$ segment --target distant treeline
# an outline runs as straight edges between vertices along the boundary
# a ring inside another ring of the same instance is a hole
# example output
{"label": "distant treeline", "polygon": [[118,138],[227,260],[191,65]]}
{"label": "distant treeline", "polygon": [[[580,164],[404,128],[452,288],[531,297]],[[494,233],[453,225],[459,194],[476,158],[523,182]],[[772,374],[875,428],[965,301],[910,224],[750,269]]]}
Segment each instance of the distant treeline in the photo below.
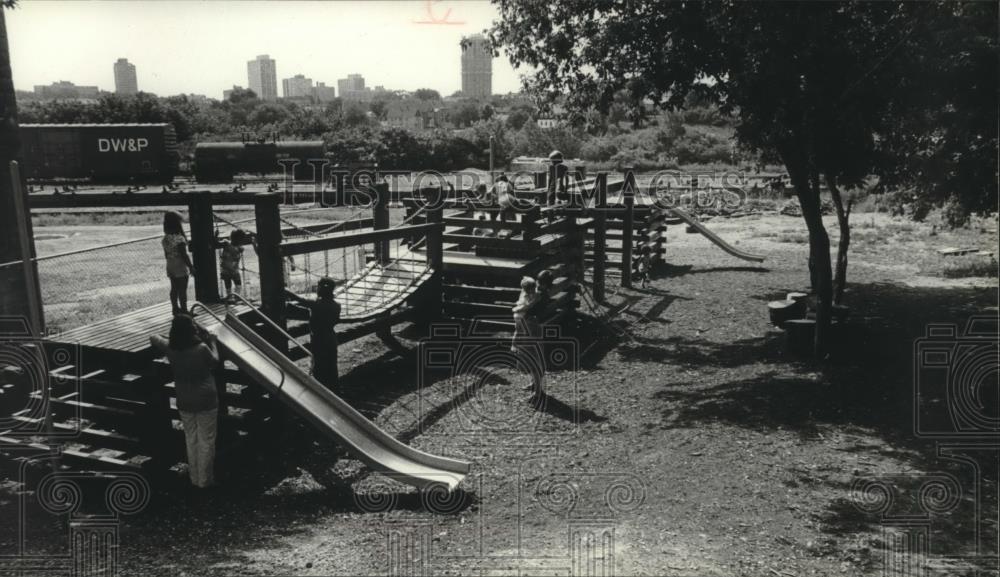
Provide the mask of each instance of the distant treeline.
{"label": "distant treeline", "polygon": [[[562,118],[521,102],[507,107],[503,101],[440,103],[447,113],[436,119],[449,128],[416,131],[385,125],[385,102],[345,102],[338,99],[324,105],[311,105],[288,101],[265,102],[248,90],[237,90],[226,101],[198,100],[184,96],[158,97],[144,92],[133,96],[104,95],[95,102],[65,101],[28,102],[19,106],[20,123],[145,123],[168,122],[174,126],[182,154],[189,159],[197,142],[239,140],[245,134],[279,134],[284,140],[321,139],[345,163],[378,163],[381,167],[451,171],[470,167],[487,168],[492,135],[495,167],[505,167],[515,156],[544,156],[557,148],[567,157],[582,158],[600,167],[618,169],[629,167],[640,169],[675,168],[684,165],[726,165],[748,161],[733,145],[731,124],[714,107],[694,105],[683,112],[655,114],[614,105],[607,114],[593,113]],[[550,128],[538,127],[538,118],[557,118],[558,125]]]}

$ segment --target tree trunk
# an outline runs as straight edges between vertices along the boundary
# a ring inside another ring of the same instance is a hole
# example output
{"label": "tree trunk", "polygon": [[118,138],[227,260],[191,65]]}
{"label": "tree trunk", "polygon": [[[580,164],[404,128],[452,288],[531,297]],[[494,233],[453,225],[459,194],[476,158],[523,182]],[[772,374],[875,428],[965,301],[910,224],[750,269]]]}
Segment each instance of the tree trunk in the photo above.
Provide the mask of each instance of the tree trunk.
{"label": "tree trunk", "polygon": [[832,309],[832,267],[829,237],[823,224],[818,185],[815,178],[810,178],[810,171],[801,146],[793,144],[781,148],[780,152],[799,200],[802,214],[808,229],[810,242],[810,265],[814,292],[817,298],[816,320],[813,353],[819,358],[824,358],[827,349]]}
{"label": "tree trunk", "polygon": [[[19,220],[14,208],[14,190],[11,179],[10,162],[19,159],[20,143],[18,131],[16,97],[13,82],[5,19],[6,8],[0,2],[0,264],[21,260],[21,244],[19,238]],[[34,261],[19,266],[0,267],[0,315],[16,315],[29,319],[33,317],[28,314],[29,301],[23,265],[30,267],[30,274],[38,275]],[[26,217],[28,238],[33,238],[30,217]],[[26,188],[21,186],[24,196],[24,206],[28,206]],[[34,258],[34,246],[29,252]],[[37,331],[42,327],[32,327],[32,331]]]}
{"label": "tree trunk", "polygon": [[850,243],[850,235],[849,218],[852,206],[852,200],[849,200],[845,208],[840,192],[833,177],[827,175],[827,181],[836,210],[840,234],[833,286],[833,303],[838,305],[842,304],[843,296],[846,286],[846,277],[848,261],[848,251]]}

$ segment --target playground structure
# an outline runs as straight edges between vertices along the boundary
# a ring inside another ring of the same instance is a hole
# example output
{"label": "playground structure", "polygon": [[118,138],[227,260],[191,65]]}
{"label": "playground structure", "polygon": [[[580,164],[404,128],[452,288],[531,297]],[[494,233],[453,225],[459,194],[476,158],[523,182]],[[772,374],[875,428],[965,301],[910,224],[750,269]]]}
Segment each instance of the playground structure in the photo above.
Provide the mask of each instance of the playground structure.
{"label": "playground structure", "polygon": [[[468,471],[468,463],[416,452],[384,433],[343,400],[325,389],[294,364],[310,353],[297,339],[308,333],[308,325],[290,311],[287,303],[311,295],[316,280],[353,258],[357,261],[339,282],[335,295],[343,307],[338,339],[341,344],[374,333],[391,345],[391,328],[402,323],[454,319],[503,332],[514,329],[510,310],[517,299],[520,279],[549,269],[555,278],[549,308],[541,314],[542,323],[557,323],[573,316],[589,268],[595,300],[604,301],[607,277],[616,272],[622,286],[630,286],[641,246],[648,246],[654,262],[663,260],[666,225],[685,220],[730,254],[750,260],[760,259],[729,246],[682,211],[636,201],[627,180],[610,181],[605,173],[572,185],[568,205],[543,207],[540,201],[507,221],[492,218],[500,209],[470,191],[430,188],[394,194],[384,182],[371,187],[372,202],[345,220],[304,225],[290,222],[281,213],[282,196],[271,192],[251,195],[204,192],[166,195],[104,195],[103,202],[125,206],[152,202],[188,205],[192,259],[197,270],[193,311],[201,324],[218,335],[225,362],[217,371],[221,416],[220,443],[246,437],[275,424],[274,401],[280,401],[377,470],[418,486],[440,485],[452,490]],[[161,303],[74,329],[42,341],[47,352],[76,346],[74,360],[50,371],[51,388],[31,393],[52,407],[48,416],[40,402],[12,415],[18,425],[0,433],[4,443],[38,446],[18,431],[43,426],[65,433],[69,441],[62,455],[69,466],[158,470],[166,469],[184,458],[169,368],[150,347],[148,336],[168,332],[170,308]],[[220,300],[214,239],[219,233],[240,225],[254,230],[258,270],[254,271],[260,298],[224,305]],[[252,223],[232,223],[214,214],[216,206],[252,204],[255,213]],[[543,201],[548,189],[541,187],[517,193],[526,200]],[[291,257],[304,270],[297,283],[286,268]],[[402,222],[390,227],[392,205],[405,209]],[[6,371],[7,381],[25,383],[25,376]],[[544,173],[535,183],[546,185]]]}

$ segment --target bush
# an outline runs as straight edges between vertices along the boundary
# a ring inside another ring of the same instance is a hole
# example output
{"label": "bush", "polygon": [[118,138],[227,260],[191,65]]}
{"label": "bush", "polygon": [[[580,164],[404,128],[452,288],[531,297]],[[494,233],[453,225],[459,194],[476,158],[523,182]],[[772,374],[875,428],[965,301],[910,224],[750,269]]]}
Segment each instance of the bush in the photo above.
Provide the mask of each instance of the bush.
{"label": "bush", "polygon": [[597,161],[601,162],[609,160],[618,153],[618,148],[615,143],[607,139],[600,137],[593,137],[582,145],[580,149],[580,154],[583,159],[590,161]]}
{"label": "bush", "polygon": [[945,203],[942,212],[942,217],[946,225],[952,229],[962,227],[968,224],[970,215],[967,209],[954,198]]}

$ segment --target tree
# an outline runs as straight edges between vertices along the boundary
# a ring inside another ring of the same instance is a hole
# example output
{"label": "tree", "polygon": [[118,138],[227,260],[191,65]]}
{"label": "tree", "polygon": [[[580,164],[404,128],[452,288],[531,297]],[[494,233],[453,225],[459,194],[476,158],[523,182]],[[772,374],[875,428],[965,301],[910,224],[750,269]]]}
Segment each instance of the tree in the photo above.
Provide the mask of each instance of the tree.
{"label": "tree", "polygon": [[258,100],[257,94],[252,90],[238,87],[234,87],[230,94],[228,101],[229,102],[237,105],[246,103],[252,101]]}
{"label": "tree", "polygon": [[[911,55],[905,60],[906,74],[901,77],[891,110],[894,121],[879,134],[879,152],[891,160],[879,164],[879,190],[904,187],[912,188],[928,201],[935,204],[951,203],[957,210],[947,212],[955,224],[963,224],[970,212],[992,212],[997,210],[997,183],[1000,178],[998,169],[997,106],[998,82],[997,3],[972,3],[930,5],[915,24],[914,41],[899,49]],[[917,44],[925,38],[934,40],[925,44]]]}
{"label": "tree", "polygon": [[[26,247],[30,259],[35,257],[33,242],[29,248],[21,245],[21,225],[27,226],[26,236],[32,239],[31,220],[25,215],[19,215],[15,212],[14,195],[16,190],[12,182],[11,161],[20,160],[20,140],[18,132],[18,121],[16,95],[14,87],[6,25],[6,13],[15,6],[14,0],[3,0],[0,4],[0,264],[22,260],[22,249]],[[37,292],[29,299],[29,285],[26,277],[31,274],[34,278],[34,286],[38,286],[37,268],[33,260],[20,265],[0,268],[0,315],[24,315],[27,311],[32,331],[39,332],[43,329],[40,296]],[[23,207],[27,207],[28,200],[22,175],[21,187]],[[33,310],[29,305],[32,301],[39,304]]]}
{"label": "tree", "polygon": [[355,104],[345,105],[343,112],[343,120],[347,127],[358,127],[363,126],[369,123],[368,117],[364,109],[361,105],[354,103]]}
{"label": "tree", "polygon": [[369,104],[369,109],[376,119],[380,120],[384,120],[388,112],[386,102],[382,100],[374,100]]}
{"label": "tree", "polygon": [[[859,186],[878,160],[875,136],[893,122],[894,100],[902,90],[916,53],[952,52],[954,44],[942,44],[939,38],[922,33],[928,13],[948,12],[949,3],[749,3],[730,1],[719,3],[664,3],[653,0],[634,0],[626,4],[581,0],[572,4],[526,0],[495,0],[501,16],[490,33],[493,46],[504,47],[514,66],[525,63],[537,68],[525,84],[534,94],[566,95],[567,105],[582,111],[595,103],[603,110],[610,108],[620,90],[635,104],[647,98],[666,110],[683,108],[690,97],[718,105],[721,113],[735,116],[737,140],[750,152],[779,157],[790,175],[809,234],[811,279],[818,305],[814,348],[818,355],[826,351],[833,292],[829,238],[821,217],[820,189],[824,179],[836,195],[841,187]],[[996,75],[995,59],[989,74]]]}
{"label": "tree", "polygon": [[516,107],[508,114],[507,123],[508,127],[514,130],[520,130],[526,123],[531,121],[532,119],[530,112],[524,108],[520,107]]}
{"label": "tree", "polygon": [[420,100],[429,101],[434,101],[441,100],[441,96],[439,92],[433,89],[427,88],[421,88],[414,91],[414,97]]}
{"label": "tree", "polygon": [[456,126],[463,127],[468,127],[480,119],[480,109],[474,101],[465,101],[458,106],[452,113],[452,121]]}

